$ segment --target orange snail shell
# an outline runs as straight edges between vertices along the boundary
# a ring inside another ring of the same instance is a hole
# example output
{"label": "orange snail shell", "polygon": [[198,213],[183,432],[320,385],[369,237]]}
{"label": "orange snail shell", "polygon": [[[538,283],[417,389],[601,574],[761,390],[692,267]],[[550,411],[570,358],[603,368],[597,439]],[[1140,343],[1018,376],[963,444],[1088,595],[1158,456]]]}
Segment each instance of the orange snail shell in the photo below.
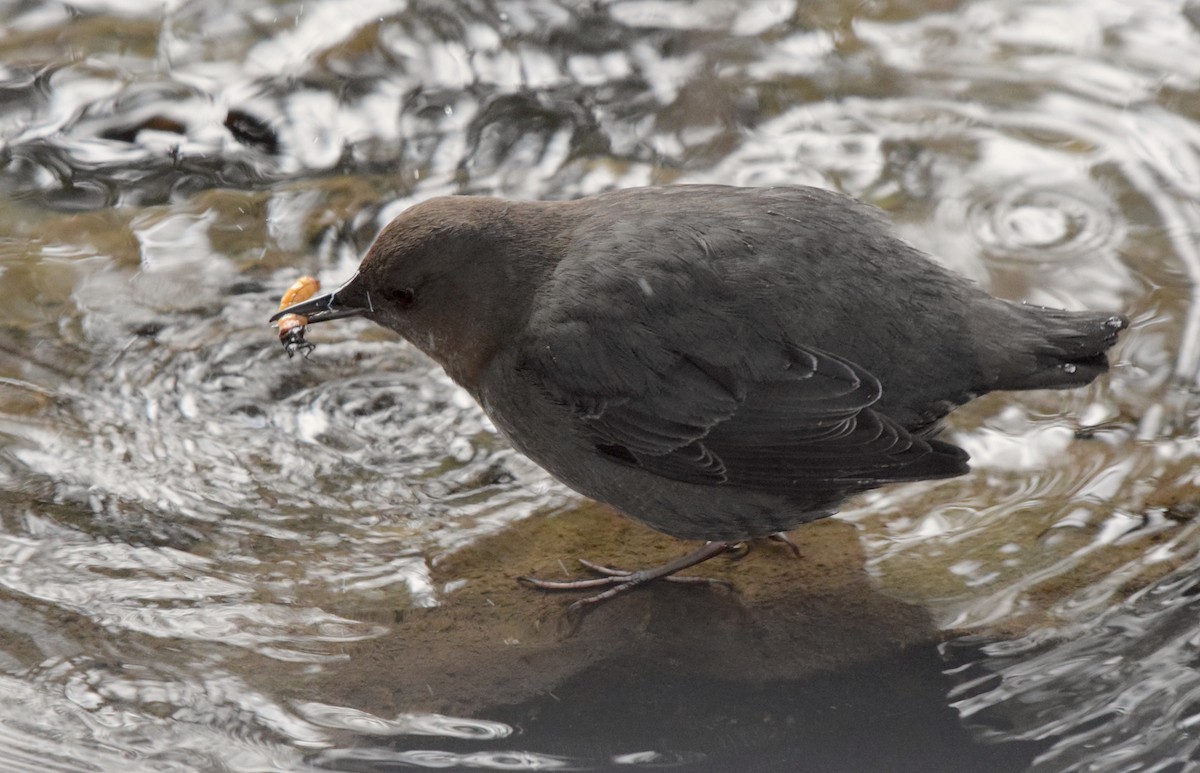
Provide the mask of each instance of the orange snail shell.
{"label": "orange snail shell", "polygon": [[[315,348],[313,344],[306,342],[304,338],[307,322],[307,316],[296,314],[287,314],[279,319],[276,324],[279,330],[279,337],[289,357],[293,356],[297,350],[303,351],[306,355]],[[289,287],[282,297],[279,308],[282,309],[309,299],[320,290],[320,281],[313,276],[302,276]]]}

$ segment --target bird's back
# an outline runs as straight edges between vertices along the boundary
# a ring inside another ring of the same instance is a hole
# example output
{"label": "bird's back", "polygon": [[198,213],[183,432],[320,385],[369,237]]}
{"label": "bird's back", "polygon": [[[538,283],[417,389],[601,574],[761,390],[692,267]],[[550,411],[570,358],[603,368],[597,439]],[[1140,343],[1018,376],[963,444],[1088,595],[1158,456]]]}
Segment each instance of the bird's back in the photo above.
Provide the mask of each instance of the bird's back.
{"label": "bird's back", "polygon": [[[879,409],[910,430],[927,427],[955,406],[992,387],[1007,358],[1005,328],[1014,324],[1013,305],[992,297],[891,234],[885,217],[875,208],[834,192],[804,187],[742,189],[719,186],[674,186],[620,191],[590,200],[606,206],[583,208],[573,233],[573,244],[555,275],[560,285],[544,296],[553,303],[593,293],[605,300],[594,321],[596,334],[608,334],[630,321],[624,309],[645,307],[646,335],[656,335],[655,326],[668,324],[682,346],[700,347],[719,360],[733,358],[760,339],[784,339],[843,357],[869,371],[883,386]],[[575,286],[576,292],[560,292],[561,286]],[[548,314],[571,313],[562,307]]]}

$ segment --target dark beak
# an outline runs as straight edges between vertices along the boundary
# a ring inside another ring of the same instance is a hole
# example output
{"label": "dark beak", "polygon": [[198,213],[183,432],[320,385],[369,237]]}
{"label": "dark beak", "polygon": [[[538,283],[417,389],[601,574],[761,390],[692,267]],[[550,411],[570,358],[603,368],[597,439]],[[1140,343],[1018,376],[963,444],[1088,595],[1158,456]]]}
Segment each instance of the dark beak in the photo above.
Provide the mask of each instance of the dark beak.
{"label": "dark beak", "polygon": [[346,317],[362,315],[371,311],[369,300],[367,306],[349,303],[343,298],[345,287],[337,290],[288,307],[280,310],[270,318],[268,322],[275,322],[285,315],[294,314],[305,316],[309,324]]}

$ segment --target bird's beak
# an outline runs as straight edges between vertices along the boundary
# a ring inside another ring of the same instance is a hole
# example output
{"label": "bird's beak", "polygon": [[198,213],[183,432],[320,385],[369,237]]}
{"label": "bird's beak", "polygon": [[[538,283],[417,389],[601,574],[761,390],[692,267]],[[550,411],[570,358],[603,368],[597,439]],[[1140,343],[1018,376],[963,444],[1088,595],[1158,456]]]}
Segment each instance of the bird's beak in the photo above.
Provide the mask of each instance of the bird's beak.
{"label": "bird's beak", "polygon": [[285,315],[294,314],[306,317],[309,324],[346,317],[363,315],[373,311],[368,295],[366,304],[348,302],[345,285],[337,290],[290,306],[280,310],[270,318],[268,322],[275,322]]}

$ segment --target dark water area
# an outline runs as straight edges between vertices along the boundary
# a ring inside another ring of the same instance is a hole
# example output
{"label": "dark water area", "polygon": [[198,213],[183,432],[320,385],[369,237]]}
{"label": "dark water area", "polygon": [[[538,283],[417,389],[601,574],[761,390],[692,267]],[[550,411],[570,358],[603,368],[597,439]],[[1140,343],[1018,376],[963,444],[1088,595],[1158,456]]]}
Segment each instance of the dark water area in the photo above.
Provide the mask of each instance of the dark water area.
{"label": "dark water area", "polygon": [[[0,2],[0,644],[0,771],[376,771],[410,769],[712,770],[1185,771],[1200,765],[1200,626],[1197,621],[1200,322],[1200,12],[1192,2],[948,0],[798,3],[794,0],[548,0],[228,2]],[[906,238],[1000,296],[1074,309],[1123,309],[1132,319],[1107,376],[1081,391],[992,395],[953,414],[946,434],[972,454],[972,474],[952,480],[891,487],[854,499],[838,517],[795,532],[802,560],[768,544],[712,567],[736,589],[652,587],[595,612],[573,636],[562,625],[567,598],[518,587],[516,575],[570,573],[575,555],[637,567],[687,549],[583,501],[508,448],[473,402],[417,351],[364,321],[313,329],[311,357],[287,359],[266,320],[293,279],[308,272],[332,288],[348,277],[379,228],[410,204],[448,193],[562,200],[625,186],[671,183],[819,184],[881,206]]]}
{"label": "dark water area", "polygon": [[[542,751],[528,760],[542,759],[547,768],[579,769],[581,760],[610,760],[613,764],[699,771],[753,770],[758,771],[916,771],[939,770],[1003,771],[1024,770],[1047,743],[1015,742],[983,747],[944,699],[953,679],[940,675],[946,664],[934,647],[910,649],[872,663],[795,681],[785,676],[763,687],[718,680],[695,683],[638,658],[622,663],[608,663],[600,673],[585,672],[560,685],[555,695],[497,711],[491,716],[512,727],[523,728],[520,745]],[[343,749],[324,755],[318,765],[340,770],[371,771],[395,769],[398,761],[417,767],[433,763],[505,767],[505,759],[518,760],[513,752],[479,753],[477,741],[442,742],[435,753],[408,739],[393,741],[389,748]],[[655,722],[632,722],[634,707]],[[866,731],[870,737],[859,743],[846,743]]]}

